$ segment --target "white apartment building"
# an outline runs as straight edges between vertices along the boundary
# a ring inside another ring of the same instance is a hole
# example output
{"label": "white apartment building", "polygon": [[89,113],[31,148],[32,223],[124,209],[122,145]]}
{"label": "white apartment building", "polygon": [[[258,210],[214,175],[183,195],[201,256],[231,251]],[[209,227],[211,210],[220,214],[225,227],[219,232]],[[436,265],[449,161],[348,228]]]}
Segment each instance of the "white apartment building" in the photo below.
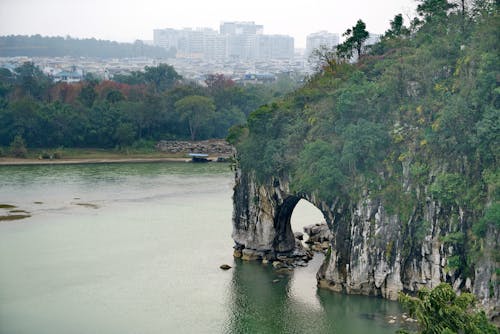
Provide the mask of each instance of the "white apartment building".
{"label": "white apartment building", "polygon": [[168,28],[164,29],[157,29],[153,30],[154,45],[160,46],[169,49],[176,49],[176,58],[201,58],[209,60],[241,60],[292,59],[294,54],[294,41],[292,37],[283,35],[263,35],[263,25],[258,25],[253,22],[223,22],[220,26],[220,33],[210,28],[198,28],[194,30],[189,28],[180,30]]}
{"label": "white apartment building", "polygon": [[335,33],[330,33],[326,31],[321,31],[315,33],[309,34],[306,39],[306,57],[309,57],[314,50],[319,48],[322,46],[329,48],[327,49],[331,49],[339,44],[339,34]]}

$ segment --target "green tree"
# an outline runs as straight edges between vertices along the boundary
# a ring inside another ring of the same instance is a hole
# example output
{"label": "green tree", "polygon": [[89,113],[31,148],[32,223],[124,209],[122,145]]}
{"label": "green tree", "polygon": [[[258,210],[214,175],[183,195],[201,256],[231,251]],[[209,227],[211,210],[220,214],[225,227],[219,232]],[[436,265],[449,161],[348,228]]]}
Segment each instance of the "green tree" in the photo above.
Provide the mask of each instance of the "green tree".
{"label": "green tree", "polygon": [[335,50],[324,45],[320,45],[320,47],[313,50],[308,60],[313,66],[313,67],[316,72],[320,72],[327,68],[333,68],[337,64],[338,56],[337,52]]}
{"label": "green tree", "polygon": [[146,83],[145,74],[144,72],[140,71],[133,71],[128,74],[115,74],[113,77],[113,81],[124,83],[131,85],[137,85],[144,84]]}
{"label": "green tree", "polygon": [[343,36],[347,37],[344,43],[340,44],[337,48],[340,57],[350,59],[353,51],[356,50],[358,59],[362,56],[364,42],[368,39],[369,35],[368,31],[366,29],[366,25],[361,19],[357,21],[356,25],[349,29],[347,29]]}
{"label": "green tree", "polygon": [[114,137],[117,143],[120,147],[126,146],[132,144],[135,138],[136,133],[133,125],[129,123],[120,123],[116,128],[115,130]]}
{"label": "green tree", "polygon": [[182,78],[176,71],[173,66],[165,64],[160,64],[154,67],[146,66],[144,76],[145,81],[152,86],[155,92],[160,92],[172,87],[176,82]]}
{"label": "green tree", "polygon": [[447,0],[419,0],[420,3],[417,7],[417,12],[419,16],[423,17],[426,22],[430,22],[434,20],[441,20],[447,16],[449,11],[458,5],[451,3]]}
{"label": "green tree", "polygon": [[92,106],[94,102],[97,97],[97,93],[95,92],[94,85],[89,83],[84,86],[81,90],[79,96],[80,101],[84,104],[83,105],[89,108],[92,107]]}
{"label": "green tree", "polygon": [[118,90],[110,90],[106,95],[106,101],[112,104],[119,102],[125,99],[124,95]]}
{"label": "green tree", "polygon": [[[400,292],[399,299],[400,303],[409,311],[410,315],[417,318],[418,322],[419,333],[424,334],[450,334],[457,333],[480,334],[497,334],[498,330],[493,324],[489,323],[484,311],[478,311],[475,307],[475,296],[469,293],[463,293],[459,296],[455,293],[450,285],[446,283],[441,283],[432,290],[422,289],[418,292],[417,297],[412,297]],[[405,330],[399,333],[407,333]]]}
{"label": "green tree", "polygon": [[202,127],[206,126],[209,121],[213,119],[215,111],[215,106],[213,101],[211,98],[203,96],[194,95],[183,98],[175,103],[175,108],[182,119],[187,121],[191,138],[191,140],[195,140],[198,132]]}
{"label": "green tree", "polygon": [[50,81],[48,77],[44,75],[42,71],[32,62],[25,62],[20,66],[15,69],[16,77],[16,82],[23,91],[26,96],[35,98],[40,99],[44,96],[42,95],[49,85]]}
{"label": "green tree", "polygon": [[397,14],[391,22],[390,20],[390,29],[385,32],[385,37],[388,38],[393,38],[408,34],[409,32],[407,28],[403,25],[403,18],[402,14]]}
{"label": "green tree", "polygon": [[21,158],[25,158],[27,154],[27,150],[26,145],[24,140],[21,135],[16,135],[10,145],[10,152],[14,157]]}

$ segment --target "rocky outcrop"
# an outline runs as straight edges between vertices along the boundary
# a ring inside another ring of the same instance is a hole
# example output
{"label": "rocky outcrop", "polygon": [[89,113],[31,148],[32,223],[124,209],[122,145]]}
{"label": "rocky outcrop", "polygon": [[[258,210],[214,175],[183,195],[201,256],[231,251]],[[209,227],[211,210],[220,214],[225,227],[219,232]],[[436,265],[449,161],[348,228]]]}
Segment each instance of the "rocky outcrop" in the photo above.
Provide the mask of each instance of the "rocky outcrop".
{"label": "rocky outcrop", "polygon": [[219,156],[222,157],[231,157],[234,153],[234,148],[224,140],[210,139],[212,140],[198,141],[159,141],[156,145],[156,149],[162,152],[171,153],[199,153]]}
{"label": "rocky outcrop", "polygon": [[257,183],[253,175],[237,170],[234,192],[233,231],[232,236],[235,242],[235,251],[240,253],[248,260],[276,258],[280,255],[294,253],[295,239],[291,229],[290,220],[294,207],[300,199],[306,199],[320,209],[324,216],[330,232],[330,248],[317,276],[319,286],[340,292],[378,296],[390,299],[396,299],[399,291],[414,292],[423,287],[432,288],[444,281],[451,283],[456,290],[474,292],[491,315],[499,311],[499,289],[495,269],[498,265],[494,257],[499,248],[499,231],[490,231],[485,246],[492,252],[485,252],[476,263],[474,272],[454,269],[449,262],[465,254],[447,241],[454,235],[461,232],[467,237],[466,226],[470,226],[468,216],[462,208],[445,208],[426,194],[426,189],[421,189],[418,200],[411,204],[407,218],[389,211],[366,190],[358,201],[352,202],[338,198],[328,203],[307,194],[291,193],[288,178],[277,178],[266,184]]}

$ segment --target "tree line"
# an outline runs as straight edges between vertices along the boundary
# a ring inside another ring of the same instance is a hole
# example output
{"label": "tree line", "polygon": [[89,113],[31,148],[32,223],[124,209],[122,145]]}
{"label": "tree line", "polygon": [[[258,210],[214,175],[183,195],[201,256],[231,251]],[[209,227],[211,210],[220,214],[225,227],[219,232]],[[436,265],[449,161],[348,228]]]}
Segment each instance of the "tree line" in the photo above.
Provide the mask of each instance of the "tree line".
{"label": "tree line", "polygon": [[117,76],[112,80],[98,81],[89,74],[84,81],[76,83],[53,83],[34,63],[26,62],[12,72],[7,69],[0,69],[0,146],[9,146],[18,135],[30,147],[90,147],[107,148],[127,146],[147,141],[183,139],[199,140],[210,138],[224,138],[231,126],[245,123],[247,115],[259,106],[283,94],[278,85],[259,85],[241,86],[221,74],[208,75],[203,85],[183,79],[172,66],[165,64],[145,67],[144,71],[135,71],[128,75]]}
{"label": "tree line", "polygon": [[130,58],[135,57],[166,58],[175,56],[175,51],[155,46],[145,44],[138,40],[133,43],[121,43],[113,41],[103,40],[98,40],[94,38],[79,39],[70,37],[46,37],[39,35],[28,36],[22,35],[11,35],[7,36],[0,36],[0,57],[7,57],[23,56],[32,57],[62,57],[66,56],[79,57],[108,58]]}

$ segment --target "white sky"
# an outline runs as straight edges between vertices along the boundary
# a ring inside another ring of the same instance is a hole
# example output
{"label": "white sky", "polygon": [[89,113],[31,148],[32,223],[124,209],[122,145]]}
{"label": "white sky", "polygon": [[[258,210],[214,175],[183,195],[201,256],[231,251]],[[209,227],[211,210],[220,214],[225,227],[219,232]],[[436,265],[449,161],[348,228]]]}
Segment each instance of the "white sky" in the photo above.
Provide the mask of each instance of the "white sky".
{"label": "white sky", "polygon": [[158,28],[208,27],[218,30],[221,21],[253,21],[264,26],[264,34],[285,34],[295,37],[295,47],[305,47],[305,39],[307,34],[323,30],[341,34],[348,28],[353,26],[359,18],[367,24],[367,30],[373,33],[382,33],[388,29],[390,20],[398,13],[402,13],[407,24],[407,17],[413,17],[416,6],[416,0],[243,0],[143,0],[139,1],[125,0],[0,0],[0,35],[20,34],[25,35],[40,34],[44,36],[66,36],[115,40],[123,42],[131,42],[137,39],[153,40],[153,29]]}

